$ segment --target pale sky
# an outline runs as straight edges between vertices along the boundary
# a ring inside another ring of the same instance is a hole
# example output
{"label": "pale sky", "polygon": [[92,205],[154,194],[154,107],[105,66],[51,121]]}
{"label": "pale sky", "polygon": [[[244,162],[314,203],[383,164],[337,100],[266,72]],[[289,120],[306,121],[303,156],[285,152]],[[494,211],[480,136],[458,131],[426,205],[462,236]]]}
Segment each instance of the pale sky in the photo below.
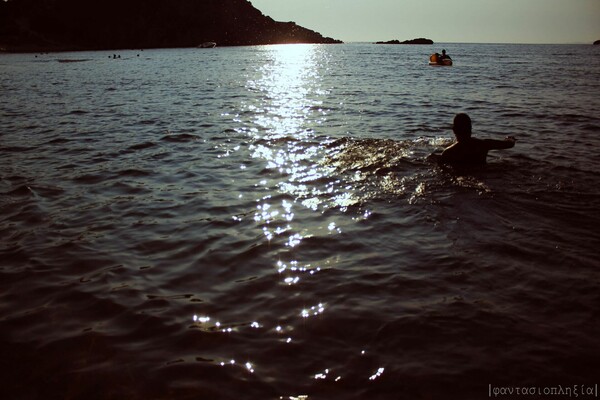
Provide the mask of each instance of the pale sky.
{"label": "pale sky", "polygon": [[396,39],[401,40],[425,37],[437,42],[512,43],[591,43],[600,39],[600,0],[250,0],[256,8],[277,21],[291,21],[330,37],[348,42],[370,42]]}

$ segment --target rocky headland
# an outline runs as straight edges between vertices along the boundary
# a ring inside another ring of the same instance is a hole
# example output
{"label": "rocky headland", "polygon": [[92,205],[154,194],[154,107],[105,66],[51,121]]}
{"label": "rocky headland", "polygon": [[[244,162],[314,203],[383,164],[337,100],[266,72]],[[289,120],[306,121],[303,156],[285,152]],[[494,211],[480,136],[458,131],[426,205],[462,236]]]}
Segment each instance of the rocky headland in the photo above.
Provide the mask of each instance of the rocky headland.
{"label": "rocky headland", "polygon": [[7,51],[47,51],[160,48],[179,47],[194,47],[206,42],[215,42],[220,46],[296,43],[341,43],[341,41],[323,36],[317,32],[300,26],[293,22],[278,22],[264,15],[247,0],[179,0],[175,2],[160,0],[108,0],[96,1],[66,0],[0,0],[0,49]]}
{"label": "rocky headland", "polygon": [[430,39],[422,38],[415,38],[417,39],[407,40],[400,42],[399,40],[381,41],[376,42],[376,44],[393,44],[414,45],[431,45],[435,43]]}

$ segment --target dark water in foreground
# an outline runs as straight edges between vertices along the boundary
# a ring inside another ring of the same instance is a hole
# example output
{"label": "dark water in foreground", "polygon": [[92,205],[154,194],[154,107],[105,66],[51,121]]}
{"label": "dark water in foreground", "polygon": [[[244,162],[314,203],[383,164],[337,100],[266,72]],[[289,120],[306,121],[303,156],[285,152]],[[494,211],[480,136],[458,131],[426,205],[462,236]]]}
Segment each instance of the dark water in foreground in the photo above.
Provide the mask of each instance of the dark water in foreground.
{"label": "dark water in foreground", "polygon": [[[545,46],[446,44],[456,63],[452,68],[427,67],[428,55],[438,47],[354,45],[324,46],[285,46],[121,52],[122,59],[112,60],[107,52],[0,56],[0,398],[13,399],[484,399],[501,387],[536,387],[542,394],[525,398],[569,398],[543,394],[547,388],[600,384],[599,158],[600,134],[600,49],[589,46]],[[465,172],[442,168],[425,160],[428,154],[451,143],[450,123],[455,112],[469,112],[480,137],[518,136],[516,148],[490,154],[488,166]]]}

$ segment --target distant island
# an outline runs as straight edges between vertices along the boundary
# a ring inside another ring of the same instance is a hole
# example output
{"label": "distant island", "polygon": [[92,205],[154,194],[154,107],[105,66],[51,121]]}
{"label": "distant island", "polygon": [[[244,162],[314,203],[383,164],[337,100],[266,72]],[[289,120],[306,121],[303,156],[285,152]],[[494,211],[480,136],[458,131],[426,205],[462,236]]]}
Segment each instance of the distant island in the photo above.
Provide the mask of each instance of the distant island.
{"label": "distant island", "polygon": [[415,38],[417,39],[407,40],[400,42],[399,40],[381,41],[376,42],[376,44],[394,44],[415,45],[431,45],[435,43],[432,40],[424,38]]}
{"label": "distant island", "polygon": [[297,43],[343,43],[291,22],[278,22],[264,15],[247,0],[180,0],[176,1],[156,0],[97,0],[93,1],[71,0],[0,0],[0,48],[4,51],[23,52],[83,50],[128,49],[186,47],[194,47],[207,42],[215,42],[219,46],[228,46]]}

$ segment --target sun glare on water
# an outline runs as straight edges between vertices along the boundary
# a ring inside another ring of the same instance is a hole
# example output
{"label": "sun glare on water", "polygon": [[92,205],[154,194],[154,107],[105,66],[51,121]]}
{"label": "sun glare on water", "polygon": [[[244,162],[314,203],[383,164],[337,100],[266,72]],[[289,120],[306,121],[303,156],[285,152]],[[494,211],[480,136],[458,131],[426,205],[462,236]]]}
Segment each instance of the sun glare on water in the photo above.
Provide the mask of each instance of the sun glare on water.
{"label": "sun glare on water", "polygon": [[334,181],[326,182],[332,175],[333,168],[321,162],[327,156],[323,138],[318,139],[321,128],[327,121],[327,107],[323,105],[329,92],[323,81],[323,71],[326,71],[327,59],[321,45],[294,44],[269,46],[265,47],[265,61],[259,72],[257,79],[247,82],[250,89],[262,93],[262,101],[249,105],[250,110],[255,114],[254,123],[258,141],[253,145],[254,157],[266,159],[268,169],[279,172],[283,179],[278,184],[278,191],[294,196],[304,207],[315,211],[323,207],[345,207],[353,202],[346,194],[334,196],[336,190]]}
{"label": "sun glare on water", "polygon": [[317,47],[313,45],[294,44],[269,46],[268,53],[268,60],[262,68],[262,78],[253,83],[266,94],[266,113],[259,116],[256,122],[268,130],[270,138],[290,136],[297,138],[305,133],[308,117],[315,118],[309,114],[321,104],[315,97],[313,92],[318,84],[319,76],[316,65]]}

